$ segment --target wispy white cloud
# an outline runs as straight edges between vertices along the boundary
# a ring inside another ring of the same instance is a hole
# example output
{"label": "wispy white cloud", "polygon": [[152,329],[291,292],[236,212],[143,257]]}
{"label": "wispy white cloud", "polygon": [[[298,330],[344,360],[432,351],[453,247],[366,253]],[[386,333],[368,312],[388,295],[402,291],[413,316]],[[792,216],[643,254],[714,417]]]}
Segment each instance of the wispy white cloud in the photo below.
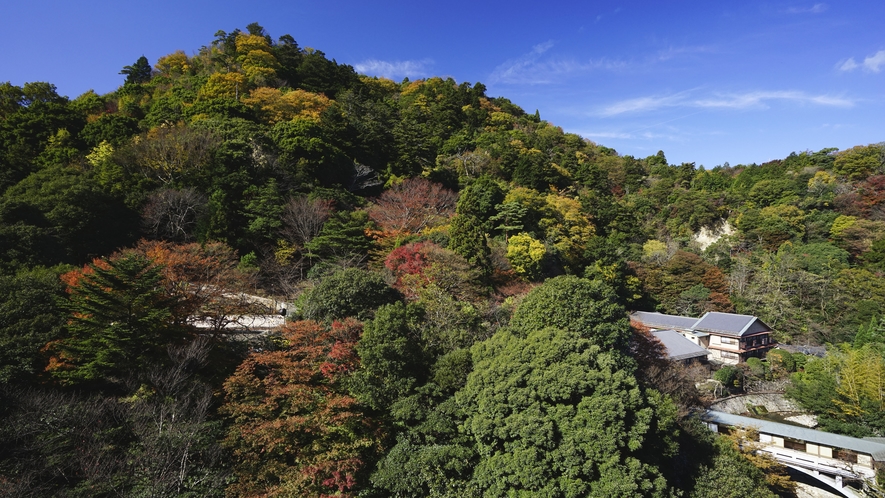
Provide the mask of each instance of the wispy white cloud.
{"label": "wispy white cloud", "polygon": [[839,70],[844,71],[851,71],[855,69],[860,66],[856,62],[853,57],[852,57],[840,64],[838,64]]}
{"label": "wispy white cloud", "polygon": [[687,54],[710,53],[716,50],[711,46],[693,46],[673,47],[671,46],[664,50],[659,51],[655,59],[658,61],[665,61]]}
{"label": "wispy white cloud", "polygon": [[488,78],[490,84],[523,84],[534,85],[555,83],[567,75],[598,70],[617,70],[628,66],[625,62],[603,58],[595,60],[591,59],[583,61],[571,58],[554,58],[544,59],[545,54],[554,46],[554,42],[550,41],[537,45],[529,52],[518,58],[509,60],[495,68]]}
{"label": "wispy white cloud", "polygon": [[862,67],[864,71],[878,73],[885,67],[885,50],[881,50],[872,55],[865,57],[862,63],[857,63],[852,56],[841,64],[837,64],[838,70],[849,72]]}
{"label": "wispy white cloud", "polygon": [[659,141],[664,140],[674,142],[679,142],[683,141],[687,138],[684,133],[678,130],[663,129],[656,132],[639,130],[629,131],[576,131],[577,134],[583,137],[594,141],[599,140],[613,141],[617,140],[646,141],[650,140]]}
{"label": "wispy white cloud", "polygon": [[609,16],[610,15],[616,15],[621,11],[620,7],[616,8],[616,9],[609,13],[604,14],[600,14],[596,16],[595,20],[596,24],[604,18]]}
{"label": "wispy white cloud", "polygon": [[[551,40],[534,46],[531,51],[517,58],[509,60],[495,68],[489,78],[490,83],[508,83],[521,82],[534,84],[535,83],[546,83],[546,77],[540,81],[536,81],[538,72],[530,69],[537,64],[538,59],[547,51],[554,46],[554,42]],[[526,75],[530,74],[535,75],[529,81],[525,81]]]}
{"label": "wispy white cloud", "polygon": [[865,69],[876,73],[880,72],[883,66],[885,66],[885,50],[882,50],[871,56],[865,58],[863,64]]}
{"label": "wispy white cloud", "polygon": [[611,132],[579,132],[580,135],[586,138],[594,139],[598,138],[607,139],[632,139],[636,137],[631,133]]}
{"label": "wispy white cloud", "polygon": [[600,108],[595,114],[602,117],[611,117],[623,114],[647,112],[669,107],[678,107],[708,109],[734,109],[767,108],[770,101],[786,101],[803,104],[837,107],[851,107],[856,103],[852,100],[847,98],[828,95],[814,95],[799,91],[758,91],[739,93],[719,93],[703,97],[691,98],[691,90],[670,95],[659,95],[647,96],[624,100]]}
{"label": "wispy white cloud", "polygon": [[685,94],[676,94],[667,96],[648,96],[624,100],[607,106],[600,110],[598,114],[605,117],[613,116],[628,113],[640,113],[659,109],[665,107],[671,107],[681,105],[685,102]]}
{"label": "wispy white cloud", "polygon": [[354,69],[360,73],[375,76],[379,76],[393,79],[423,77],[429,74],[429,68],[433,63],[431,59],[418,60],[396,61],[385,61],[374,59],[370,59],[354,65]]}
{"label": "wispy white cloud", "polygon": [[756,91],[737,94],[729,94],[721,95],[710,98],[693,100],[689,104],[693,106],[709,108],[728,108],[741,109],[755,107],[764,107],[767,101],[781,100],[821,105],[825,106],[850,107],[854,105],[853,101],[848,99],[826,95],[812,95],[799,91]]}
{"label": "wispy white cloud", "polygon": [[531,51],[517,58],[509,60],[496,67],[486,80],[491,84],[540,85],[561,82],[566,76],[599,71],[621,71],[629,69],[640,70],[686,55],[716,52],[715,47],[703,45],[691,46],[671,46],[636,61],[628,61],[603,57],[596,59],[578,59],[571,57],[561,57],[551,56],[550,50],[555,42],[549,41],[533,47]]}
{"label": "wispy white cloud", "polygon": [[808,6],[800,7],[793,7],[786,10],[787,13],[792,14],[800,14],[811,13],[816,14],[825,12],[828,8],[828,5],[824,3],[817,3],[809,7]]}

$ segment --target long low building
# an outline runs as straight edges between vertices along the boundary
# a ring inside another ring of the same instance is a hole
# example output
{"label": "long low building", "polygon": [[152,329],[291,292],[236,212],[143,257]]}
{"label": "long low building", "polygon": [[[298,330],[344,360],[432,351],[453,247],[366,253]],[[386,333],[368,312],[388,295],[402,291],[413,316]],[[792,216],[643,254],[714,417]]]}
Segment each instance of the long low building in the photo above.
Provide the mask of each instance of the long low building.
{"label": "long low building", "polygon": [[[865,481],[869,482],[875,479],[876,471],[885,468],[885,438],[856,438],[803,427],[709,410],[701,418],[713,432],[723,432],[738,428],[752,428],[758,435],[759,449],[768,453],[781,463],[803,471],[841,490],[843,480]],[[825,480],[821,475],[830,477]]]}
{"label": "long low building", "polygon": [[717,312],[708,312],[700,318],[696,318],[652,312],[636,311],[629,316],[632,320],[648,328],[652,331],[673,330],[694,343],[710,351],[710,359],[724,363],[736,364],[745,361],[751,357],[764,357],[766,352],[776,346],[776,341],[771,337],[772,329],[756,316]]}

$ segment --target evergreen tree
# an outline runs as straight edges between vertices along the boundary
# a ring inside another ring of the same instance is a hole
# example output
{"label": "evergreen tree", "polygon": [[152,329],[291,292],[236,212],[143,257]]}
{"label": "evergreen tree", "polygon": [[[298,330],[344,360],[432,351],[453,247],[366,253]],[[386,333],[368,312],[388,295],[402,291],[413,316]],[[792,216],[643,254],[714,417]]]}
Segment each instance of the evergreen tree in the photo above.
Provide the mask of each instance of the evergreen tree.
{"label": "evergreen tree", "polygon": [[467,415],[463,430],[473,436],[480,460],[473,473],[473,483],[483,496],[665,496],[667,484],[656,463],[674,452],[675,443],[671,438],[675,420],[672,404],[654,392],[644,393],[631,371],[620,366],[619,353],[604,350],[576,332],[549,327],[533,330],[523,337],[505,328],[472,348],[474,368],[465,385],[455,396]]}
{"label": "evergreen tree", "polygon": [[152,70],[151,65],[146,57],[143,55],[132,65],[128,65],[123,68],[119,74],[126,75],[126,84],[135,84],[146,83],[151,80]]}
{"label": "evergreen tree", "polygon": [[161,267],[145,257],[134,252],[130,252],[108,259],[96,260],[81,271],[72,272],[64,276],[69,283],[71,321],[69,327],[69,335],[52,346],[58,353],[50,362],[50,371],[65,383],[92,382],[120,382],[128,372],[143,369],[148,365],[164,358],[166,346],[183,338],[183,334],[173,327],[173,303],[167,296],[162,285]]}
{"label": "evergreen tree", "polygon": [[448,248],[466,259],[468,263],[479,271],[482,277],[487,279],[492,274],[491,252],[486,242],[482,221],[474,216],[460,214],[453,217],[450,226],[450,240]]}

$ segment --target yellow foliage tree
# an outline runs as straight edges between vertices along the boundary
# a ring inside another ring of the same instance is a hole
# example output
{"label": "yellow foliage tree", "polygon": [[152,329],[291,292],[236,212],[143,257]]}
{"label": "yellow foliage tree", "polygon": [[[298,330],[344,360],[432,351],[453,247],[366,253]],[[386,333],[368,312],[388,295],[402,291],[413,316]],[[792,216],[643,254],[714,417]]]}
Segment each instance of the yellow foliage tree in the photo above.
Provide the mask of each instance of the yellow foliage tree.
{"label": "yellow foliage tree", "polygon": [[272,52],[267,39],[263,36],[241,33],[236,37],[236,48],[238,55],[237,59],[248,81],[259,86],[267,83],[275,78],[280,65]]}
{"label": "yellow foliage tree", "polygon": [[278,89],[267,87],[261,87],[253,90],[248,98],[244,99],[243,103],[257,108],[267,122],[271,124],[296,118],[303,118],[318,122],[321,115],[333,102],[324,95],[298,89],[285,92]]}
{"label": "yellow foliage tree", "polygon": [[553,216],[542,218],[539,224],[544,231],[547,239],[553,241],[553,245],[567,266],[576,269],[582,259],[588,242],[595,234],[595,228],[590,222],[587,215],[582,211],[580,203],[575,199],[555,194],[550,194],[546,196],[547,211]]}
{"label": "yellow foliage tree", "polygon": [[845,215],[841,215],[836,218],[831,226],[830,231],[831,236],[835,238],[841,237],[845,230],[855,225],[857,221],[857,217]]}
{"label": "yellow foliage tree", "polygon": [[155,68],[159,71],[161,75],[168,76],[178,76],[190,73],[191,65],[187,56],[184,51],[178,50],[178,51],[160,58],[155,65]]}
{"label": "yellow foliage tree", "polygon": [[808,190],[813,192],[818,191],[824,189],[828,187],[834,183],[836,179],[826,171],[817,171],[813,177],[809,179],[807,184]]}
{"label": "yellow foliage tree", "polygon": [[655,239],[651,239],[643,244],[643,254],[642,259],[656,265],[660,266],[667,262],[672,255],[666,243]]}
{"label": "yellow foliage tree", "polygon": [[180,123],[176,125],[156,127],[145,134],[134,137],[131,143],[121,150],[121,160],[146,177],[165,185],[173,184],[178,177],[187,171],[201,168],[210,160],[213,148],[217,145],[217,139],[208,131],[192,128]]}
{"label": "yellow foliage tree", "polygon": [[527,210],[540,213],[546,213],[548,205],[543,196],[533,189],[522,187],[514,187],[505,195],[504,204],[511,203],[516,203],[526,208]]}
{"label": "yellow foliage tree", "polygon": [[766,452],[759,451],[762,445],[758,442],[759,438],[758,431],[752,427],[735,427],[732,431],[724,436],[743,457],[763,472],[766,483],[771,490],[782,496],[796,496],[796,484],[789,476],[786,468]]}
{"label": "yellow foliage tree", "polygon": [[541,274],[541,264],[546,252],[544,244],[525,233],[520,233],[509,238],[507,248],[506,257],[514,271],[521,276],[531,280],[539,278]]}
{"label": "yellow foliage tree", "polygon": [[113,153],[114,149],[112,145],[106,141],[104,139],[100,144],[93,148],[91,152],[86,155],[86,160],[91,166],[95,167],[108,160]]}
{"label": "yellow foliage tree", "polygon": [[398,93],[401,86],[392,80],[385,78],[373,77],[362,75],[360,79],[366,89],[374,96],[389,96]]}
{"label": "yellow foliage tree", "polygon": [[240,95],[245,92],[247,84],[246,76],[239,73],[214,73],[209,77],[207,83],[199,90],[199,97],[204,99],[223,98],[234,98],[238,99]]}

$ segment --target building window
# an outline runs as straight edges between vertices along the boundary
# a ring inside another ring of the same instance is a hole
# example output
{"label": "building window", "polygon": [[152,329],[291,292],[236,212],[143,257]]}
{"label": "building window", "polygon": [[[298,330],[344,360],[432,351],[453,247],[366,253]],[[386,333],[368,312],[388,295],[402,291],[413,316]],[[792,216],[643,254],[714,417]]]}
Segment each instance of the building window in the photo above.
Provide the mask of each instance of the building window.
{"label": "building window", "polygon": [[720,351],[720,354],[722,358],[729,359],[738,359],[739,355],[736,353],[724,351]]}
{"label": "building window", "polygon": [[806,451],[806,443],[803,441],[786,438],[784,438],[784,448],[791,449],[804,452]]}
{"label": "building window", "polygon": [[849,450],[841,449],[837,449],[834,453],[834,458],[843,461],[851,463],[857,463],[857,453],[853,451]]}
{"label": "building window", "polygon": [[720,340],[722,344],[735,344],[738,342],[735,339],[727,337],[721,337]]}
{"label": "building window", "polygon": [[763,346],[767,344],[767,336],[761,337],[754,337],[745,341],[745,347],[753,348]]}

